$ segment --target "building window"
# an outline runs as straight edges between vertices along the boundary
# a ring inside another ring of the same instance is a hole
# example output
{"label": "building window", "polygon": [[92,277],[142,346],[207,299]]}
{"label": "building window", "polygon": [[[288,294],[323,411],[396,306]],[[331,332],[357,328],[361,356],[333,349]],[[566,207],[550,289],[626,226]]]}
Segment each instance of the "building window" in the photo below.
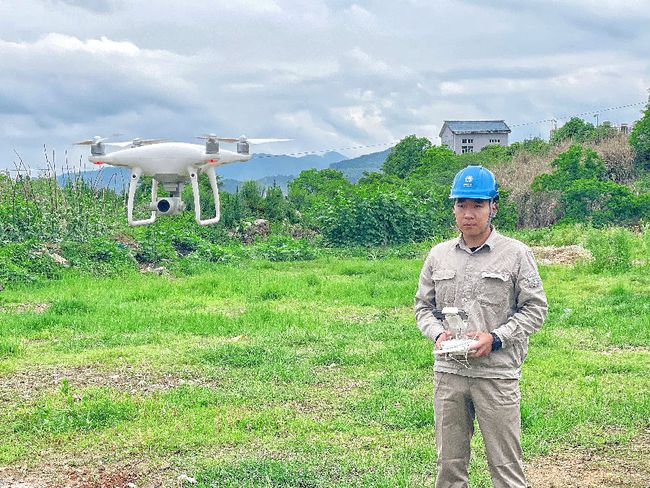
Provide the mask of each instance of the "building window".
{"label": "building window", "polygon": [[468,138],[470,139],[464,138],[466,139],[462,139],[462,144],[473,144],[473,138]]}
{"label": "building window", "polygon": [[465,145],[461,146],[461,152],[462,154],[469,153],[473,153],[473,146],[468,145]]}
{"label": "building window", "polygon": [[489,139],[489,143],[499,143],[502,141],[499,139]]}

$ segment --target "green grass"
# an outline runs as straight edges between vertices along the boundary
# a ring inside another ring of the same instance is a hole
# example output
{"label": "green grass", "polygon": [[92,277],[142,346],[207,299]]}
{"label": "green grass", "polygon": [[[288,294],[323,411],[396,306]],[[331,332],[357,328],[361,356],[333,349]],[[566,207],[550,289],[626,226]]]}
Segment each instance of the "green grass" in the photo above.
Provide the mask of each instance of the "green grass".
{"label": "green grass", "polygon": [[[170,485],[181,472],[197,478],[200,486],[432,486],[435,473],[432,398],[432,348],[415,327],[411,306],[422,260],[389,258],[380,260],[323,258],[312,261],[287,263],[247,262],[234,266],[213,266],[193,276],[161,277],[134,273],[105,279],[66,271],[60,281],[9,287],[0,296],[0,466],[29,465],[35,469],[60,457],[83,463],[89,456],[120,465],[144,460],[152,466],[171,464]],[[549,318],[541,331],[533,336],[522,379],[523,443],[527,460],[544,454],[552,447],[575,446],[591,447],[612,442],[626,443],[647,426],[650,413],[649,387],[650,275],[638,265],[621,274],[592,273],[588,267],[548,267],[541,269],[550,304]],[[475,436],[471,470],[472,486],[490,487],[480,435]],[[66,380],[39,384],[38,379],[47,368],[61,371]],[[33,391],[24,396],[31,383],[11,381],[20,375],[34,375]],[[42,314],[20,304],[49,304]],[[93,382],[79,373],[93,370]]]}

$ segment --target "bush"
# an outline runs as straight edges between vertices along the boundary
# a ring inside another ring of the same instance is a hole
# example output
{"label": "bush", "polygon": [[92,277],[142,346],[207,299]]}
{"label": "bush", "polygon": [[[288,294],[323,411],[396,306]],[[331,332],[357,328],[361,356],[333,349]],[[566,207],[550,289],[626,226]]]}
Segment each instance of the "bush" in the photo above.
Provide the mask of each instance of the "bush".
{"label": "bush", "polygon": [[60,277],[60,267],[48,253],[46,250],[33,241],[25,243],[8,244],[0,247],[0,283],[19,282],[32,282],[41,279],[52,279]]}
{"label": "bush", "polygon": [[241,245],[222,246],[218,245],[203,243],[198,249],[189,256],[192,260],[226,264],[237,262],[246,257],[245,251]]}
{"label": "bush", "polygon": [[635,125],[630,136],[630,142],[636,153],[636,164],[638,169],[643,170],[650,170],[650,98],[645,108],[643,116]]}
{"label": "bush", "polygon": [[565,222],[588,222],[600,227],[613,224],[636,224],[642,216],[645,203],[645,196],[637,197],[625,186],[607,179],[604,163],[594,151],[578,145],[573,145],[553,161],[554,173],[537,176],[533,183],[533,189],[538,192],[557,194],[559,204],[556,208],[555,217]]}
{"label": "bush", "polygon": [[171,242],[173,236],[163,228],[153,225],[149,225],[145,230],[135,255],[136,260],[141,263],[152,264],[158,264],[162,262],[172,260],[176,258],[177,254]]}
{"label": "bush", "polygon": [[95,238],[85,242],[80,242],[66,241],[61,244],[61,249],[63,257],[68,260],[69,264],[74,267],[97,274],[111,274],[124,271],[135,268],[136,263],[128,248],[118,242],[104,238]]}

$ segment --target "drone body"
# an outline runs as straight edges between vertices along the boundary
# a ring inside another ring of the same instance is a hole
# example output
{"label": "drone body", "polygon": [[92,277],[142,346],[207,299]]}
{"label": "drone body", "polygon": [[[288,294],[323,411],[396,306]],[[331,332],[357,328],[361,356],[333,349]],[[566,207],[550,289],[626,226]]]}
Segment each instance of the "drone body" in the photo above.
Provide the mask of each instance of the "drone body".
{"label": "drone body", "polygon": [[[220,203],[215,171],[215,166],[252,159],[249,149],[250,144],[288,141],[288,139],[248,139],[243,136],[239,138],[221,138],[212,134],[199,137],[206,140],[205,145],[176,142],[164,142],[160,140],[147,140],[135,139],[131,142],[105,143],[103,138],[97,136],[93,139],[76,143],[91,146],[90,162],[99,165],[105,164],[131,168],[127,205],[127,218],[130,225],[144,225],[153,223],[158,215],[174,215],[183,211],[185,206],[180,197],[184,185],[189,181],[192,187],[196,222],[202,225],[217,223],[220,218]],[[133,211],[136,188],[142,175],[152,177],[151,214],[147,219],[137,220],[133,219]],[[215,217],[202,220],[198,180],[199,171],[208,175],[214,199],[215,209]],[[219,149],[219,141],[237,143],[237,152]],[[170,197],[158,198],[158,187],[160,183]],[[105,146],[115,146],[125,148],[109,153],[105,152]]]}
{"label": "drone body", "polygon": [[154,177],[159,174],[187,175],[189,166],[198,169],[205,167],[221,165],[241,161],[247,161],[251,158],[251,154],[240,154],[230,151],[220,149],[215,153],[207,153],[204,145],[177,142],[165,142],[155,144],[139,146],[120,150],[102,155],[90,155],[88,160],[98,165],[105,164],[132,168],[140,167],[143,175]]}

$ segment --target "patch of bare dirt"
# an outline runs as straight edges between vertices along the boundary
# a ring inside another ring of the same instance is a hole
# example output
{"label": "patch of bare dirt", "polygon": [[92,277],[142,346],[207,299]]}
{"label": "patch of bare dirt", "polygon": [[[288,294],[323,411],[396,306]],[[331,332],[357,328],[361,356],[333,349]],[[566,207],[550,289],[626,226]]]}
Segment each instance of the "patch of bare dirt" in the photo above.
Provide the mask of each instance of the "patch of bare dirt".
{"label": "patch of bare dirt", "polygon": [[582,260],[589,260],[593,258],[591,252],[579,245],[570,245],[568,246],[539,246],[531,248],[534,254],[538,264],[557,264],[572,265]]}
{"label": "patch of bare dirt", "polygon": [[18,467],[14,468],[0,468],[0,488],[149,488],[165,486],[173,486],[174,473],[169,465],[154,466],[144,461],[132,461],[128,463],[114,464],[105,464],[96,459],[71,458],[67,459],[53,453],[47,460],[35,468]]}
{"label": "patch of bare dirt", "polygon": [[650,348],[645,346],[627,346],[623,347],[617,346],[610,346],[606,348],[600,352],[605,355],[623,354],[630,353],[650,353]]}
{"label": "patch of bare dirt", "polygon": [[203,386],[214,386],[214,381],[194,375],[190,372],[177,372],[173,374],[166,374],[156,371],[149,370],[139,366],[127,365],[115,370],[104,371],[91,366],[52,366],[33,368],[15,372],[8,375],[0,376],[0,406],[4,404],[15,404],[21,401],[29,400],[46,392],[60,388],[62,383],[65,379],[71,388],[100,387],[109,387],[133,394],[149,394],[160,391],[166,391],[185,384]]}
{"label": "patch of bare dirt", "polygon": [[44,312],[51,306],[47,303],[20,303],[18,304],[8,304],[4,307],[0,307],[0,312],[16,312],[20,313],[31,312],[39,314]]}
{"label": "patch of bare dirt", "polygon": [[528,465],[526,470],[529,486],[535,488],[649,488],[650,482],[650,429],[646,429],[642,434],[625,445],[610,443],[597,448],[564,448],[560,451],[536,460]]}
{"label": "patch of bare dirt", "polygon": [[157,266],[150,264],[140,264],[139,269],[141,273],[149,273],[154,274],[160,276],[169,276],[169,272],[165,267],[161,266]]}

